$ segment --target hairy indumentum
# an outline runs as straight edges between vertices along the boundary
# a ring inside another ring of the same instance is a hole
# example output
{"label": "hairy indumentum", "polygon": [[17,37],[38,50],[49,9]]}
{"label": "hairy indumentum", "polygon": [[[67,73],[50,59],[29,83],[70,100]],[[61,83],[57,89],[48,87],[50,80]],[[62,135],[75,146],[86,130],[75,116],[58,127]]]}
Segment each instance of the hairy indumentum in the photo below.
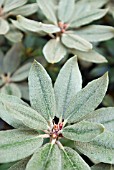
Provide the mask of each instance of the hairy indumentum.
{"label": "hairy indumentum", "polygon": [[[4,163],[18,161],[10,170],[19,169],[20,165],[24,163],[23,170],[36,170],[40,169],[47,170],[53,169],[60,170],[90,170],[90,167],[83,161],[81,157],[74,148],[75,147],[82,153],[89,157],[89,158],[98,162],[114,163],[114,134],[111,132],[114,122],[110,120],[110,116],[106,116],[114,110],[113,108],[105,108],[94,111],[102,100],[106,92],[108,84],[108,78],[107,73],[98,79],[91,82],[82,90],[82,80],[77,61],[77,57],[73,57],[67,61],[61,70],[53,87],[51,79],[42,65],[35,61],[32,65],[29,75],[29,87],[31,107],[20,99],[14,96],[0,94],[0,117],[16,129],[0,132],[0,163]],[[68,140],[74,141],[74,147],[70,146],[64,143]],[[51,140],[44,140],[45,137]],[[103,116],[103,120],[98,118]],[[110,126],[105,122],[110,122]]]}

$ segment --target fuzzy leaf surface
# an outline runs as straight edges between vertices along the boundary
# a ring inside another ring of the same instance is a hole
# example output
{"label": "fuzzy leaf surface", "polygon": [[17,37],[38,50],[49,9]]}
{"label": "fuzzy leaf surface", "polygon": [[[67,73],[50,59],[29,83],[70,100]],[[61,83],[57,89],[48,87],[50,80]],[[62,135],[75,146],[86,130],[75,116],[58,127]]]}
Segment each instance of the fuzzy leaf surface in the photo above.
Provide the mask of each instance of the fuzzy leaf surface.
{"label": "fuzzy leaf surface", "polygon": [[86,143],[82,142],[75,142],[75,145],[77,149],[85,155],[92,159],[97,161],[100,162],[109,163],[114,164],[114,141],[113,143],[114,139],[114,134],[110,132],[106,131],[105,132],[98,136],[90,142]]}
{"label": "fuzzy leaf surface", "polygon": [[105,9],[94,9],[87,11],[83,13],[80,13],[80,15],[77,15],[76,18],[74,16],[72,22],[70,23],[70,27],[76,27],[74,28],[79,27],[85,25],[91,22],[101,18],[107,13],[107,10]]}
{"label": "fuzzy leaf surface", "polygon": [[66,148],[63,150],[61,150],[61,154],[62,162],[61,160],[62,166],[62,170],[90,170],[90,168],[84,161],[77,152],[72,149],[68,147],[64,147]]}
{"label": "fuzzy leaf surface", "polygon": [[104,127],[101,124],[93,123],[86,121],[82,121],[73,125],[68,126],[63,129],[62,133],[64,137],[69,139],[71,140],[84,142],[88,142],[92,140],[97,136],[103,132],[104,131]]}
{"label": "fuzzy leaf surface", "polygon": [[70,0],[70,3],[69,0],[62,0],[59,2],[58,9],[58,15],[59,21],[62,21],[63,23],[67,23],[70,19],[72,15],[74,9],[75,1],[76,0]]}
{"label": "fuzzy leaf surface", "polygon": [[27,157],[32,154],[41,146],[43,141],[41,137],[40,139],[38,133],[33,131],[27,130],[8,130],[6,131],[0,131],[0,155],[1,155],[0,159],[0,163],[3,163],[10,162],[22,159],[26,157]]}
{"label": "fuzzy leaf surface", "polygon": [[29,31],[36,32],[37,33],[41,31],[43,31],[47,33],[55,33],[60,31],[60,28],[57,26],[50,24],[44,24],[40,22],[34,21],[23,17],[19,15],[17,18],[21,26],[25,29]]}
{"label": "fuzzy leaf surface", "polygon": [[30,70],[29,77],[29,82],[30,100],[31,104],[34,109],[38,111],[38,113],[42,114],[43,117],[47,120],[49,120],[50,117],[53,118],[55,114],[55,101],[54,90],[53,90],[51,78],[49,76],[46,71],[41,64],[40,64],[35,61],[34,62]]}
{"label": "fuzzy leaf surface", "polygon": [[5,94],[17,96],[17,97],[21,98],[21,92],[19,88],[16,84],[12,83],[8,84],[7,84],[0,89],[0,92]]}
{"label": "fuzzy leaf surface", "polygon": [[31,63],[26,63],[26,64],[22,66],[12,75],[11,79],[13,82],[17,82],[22,81],[26,79],[27,79],[28,75],[29,75],[29,71],[31,66]]}
{"label": "fuzzy leaf surface", "polygon": [[52,39],[50,40],[46,43],[46,44],[43,49],[43,53],[46,59],[49,63],[57,63],[58,62],[66,55],[67,51],[65,47],[64,47],[60,41],[60,39]]}
{"label": "fuzzy leaf surface", "polygon": [[80,120],[81,119],[89,113],[91,112],[100,104],[104,97],[107,90],[108,84],[108,74],[106,73],[101,77],[97,79],[92,81],[93,82],[88,83],[88,85],[76,94],[74,98],[70,101],[68,106],[64,115],[66,119],[70,122],[76,122]]}
{"label": "fuzzy leaf surface", "polygon": [[80,36],[88,41],[93,42],[97,42],[104,41],[110,39],[114,37],[114,28],[110,26],[100,25],[92,25],[90,26],[86,26],[80,29],[81,30],[77,30],[76,29],[75,34]]}
{"label": "fuzzy leaf surface", "polygon": [[42,11],[44,15],[45,15],[47,19],[51,21],[52,23],[57,24],[56,10],[54,4],[53,5],[53,0],[48,1],[48,4],[46,0],[37,0],[38,5]]}
{"label": "fuzzy leaf surface", "polygon": [[19,14],[23,16],[27,16],[32,14],[36,12],[38,10],[38,6],[37,3],[31,3],[33,4],[28,4],[13,10],[10,12],[12,15],[19,15]]}
{"label": "fuzzy leaf surface", "polygon": [[79,36],[75,34],[71,33],[73,32],[68,32],[68,30],[66,33],[62,35],[62,40],[63,44],[69,48],[78,49],[76,50],[85,51],[83,52],[88,51],[92,49],[92,44],[87,41]]}
{"label": "fuzzy leaf surface", "polygon": [[59,115],[59,116],[63,115],[66,109],[67,108],[70,101],[77,93],[77,92],[81,90],[82,86],[82,79],[80,71],[78,66],[77,57],[75,56],[68,60],[61,70],[57,78],[54,86],[56,102]]}
{"label": "fuzzy leaf surface", "polygon": [[9,26],[8,22],[4,19],[0,18],[0,35],[5,35],[9,30]]}
{"label": "fuzzy leaf surface", "polygon": [[4,1],[4,12],[8,12],[14,9],[24,5],[27,1],[28,0],[11,0],[13,1],[9,0],[5,0],[7,1]]}
{"label": "fuzzy leaf surface", "polygon": [[3,65],[4,69],[4,72],[7,73],[12,73],[16,70],[19,65],[21,60],[21,56],[23,47],[21,43],[16,43],[18,44],[13,45],[11,49],[7,52],[5,56]]}
{"label": "fuzzy leaf surface", "polygon": [[73,52],[72,50],[73,54],[77,55],[80,59],[90,62],[97,63],[103,63],[107,62],[106,58],[97,52],[93,50],[89,50],[88,52],[84,52],[77,50],[73,50]]}
{"label": "fuzzy leaf surface", "polygon": [[44,170],[42,169],[49,170],[55,169],[57,170],[61,170],[61,160],[60,151],[57,145],[46,144],[46,145],[38,150],[38,152],[36,152],[30,160],[28,164],[27,165],[26,170],[32,170],[30,169],[34,170],[38,169],[40,170],[40,169]]}
{"label": "fuzzy leaf surface", "polygon": [[26,126],[33,129],[38,130],[43,130],[47,129],[48,124],[47,123],[46,121],[41,115],[31,108],[20,104],[14,103],[10,103],[7,102],[3,103],[6,109],[13,118],[14,116],[14,120],[15,119],[22,121],[25,125]]}
{"label": "fuzzy leaf surface", "polygon": [[109,107],[107,108],[102,108],[97,110],[93,112],[87,116],[86,120],[90,122],[95,122],[100,123],[104,125],[106,129],[112,132],[114,132],[114,108],[113,107]]}

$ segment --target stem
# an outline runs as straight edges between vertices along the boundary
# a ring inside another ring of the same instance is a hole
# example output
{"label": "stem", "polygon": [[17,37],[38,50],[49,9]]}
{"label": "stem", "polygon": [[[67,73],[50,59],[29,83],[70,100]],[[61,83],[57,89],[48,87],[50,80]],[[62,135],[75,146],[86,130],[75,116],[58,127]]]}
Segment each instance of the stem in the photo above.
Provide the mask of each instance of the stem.
{"label": "stem", "polygon": [[64,150],[64,148],[60,141],[56,141],[56,143],[59,147],[60,149]]}

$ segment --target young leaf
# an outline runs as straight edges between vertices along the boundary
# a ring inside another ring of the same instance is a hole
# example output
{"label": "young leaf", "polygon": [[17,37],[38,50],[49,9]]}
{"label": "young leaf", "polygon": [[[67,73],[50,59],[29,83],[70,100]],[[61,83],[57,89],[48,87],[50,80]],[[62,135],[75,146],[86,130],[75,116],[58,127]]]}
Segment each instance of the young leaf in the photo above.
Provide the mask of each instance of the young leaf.
{"label": "young leaf", "polygon": [[107,130],[114,132],[114,108],[113,107],[109,107],[107,108],[102,108],[97,110],[93,112],[87,116],[86,120],[90,122],[95,122],[103,124]]}
{"label": "young leaf", "polygon": [[76,27],[74,28],[79,27],[85,25],[95,20],[97,20],[103,17],[108,11],[105,9],[94,9],[87,11],[84,13],[80,13],[80,15],[77,15],[76,18],[74,16],[70,24],[70,27]]}
{"label": "young leaf", "polygon": [[46,130],[48,125],[46,121],[41,115],[31,108],[21,104],[7,102],[3,102],[4,105],[7,112],[9,112],[9,116],[10,114],[13,118],[14,116],[14,119],[22,121],[24,124],[26,126],[32,129],[39,130]]}
{"label": "young leaf", "polygon": [[30,158],[26,158],[24,159],[23,159],[19,161],[9,168],[8,170],[25,170],[26,168],[26,166]]}
{"label": "young leaf", "polygon": [[68,32],[68,30],[66,33],[62,34],[62,41],[64,45],[70,48],[72,48],[86,52],[84,51],[88,51],[92,49],[92,44],[91,44],[87,41],[79,36],[75,34],[72,34],[72,32]]}
{"label": "young leaf", "polygon": [[2,35],[6,34],[9,30],[9,25],[7,21],[1,18],[0,19],[0,35]]}
{"label": "young leaf", "polygon": [[23,47],[21,43],[20,43],[13,45],[11,49],[9,50],[5,56],[3,65],[4,69],[4,72],[7,73],[12,73],[16,70],[20,63],[21,59],[21,55]]}
{"label": "young leaf", "polygon": [[73,54],[77,55],[79,59],[80,58],[82,60],[89,61],[87,62],[99,63],[103,63],[107,62],[106,58],[100,54],[93,50],[89,50],[88,52],[84,52],[77,50],[72,50]]}
{"label": "young leaf", "polygon": [[104,131],[104,127],[101,124],[93,123],[85,121],[82,121],[73,125],[68,126],[63,129],[62,133],[64,137],[69,139],[71,140],[84,142],[88,142],[92,140],[97,136],[103,132]]}
{"label": "young leaf", "polygon": [[114,170],[114,165],[110,164],[98,163],[100,164],[97,164],[91,167],[91,170]]}
{"label": "young leaf", "polygon": [[38,169],[41,170],[39,169],[53,170],[51,169],[61,170],[61,160],[60,151],[57,145],[47,144],[46,145],[38,150],[39,151],[35,153],[30,160],[27,165],[26,170],[32,170],[30,169],[34,170]]}
{"label": "young leaf", "polygon": [[55,100],[54,91],[52,86],[52,82],[51,79],[42,65],[41,65],[35,61],[34,62],[30,70],[29,79],[29,86],[30,96],[30,100],[32,107],[44,116],[46,120],[49,120],[50,117],[53,118],[55,114]]}
{"label": "young leaf", "polygon": [[28,4],[18,8],[11,11],[10,14],[14,15],[18,15],[21,14],[22,16],[26,16],[30,15],[34,13],[38,10],[38,6],[37,3],[31,3],[33,4]]}
{"label": "young leaf", "polygon": [[32,154],[41,146],[43,141],[41,137],[40,139],[38,133],[33,131],[34,130],[9,130],[7,131],[0,131],[0,163],[3,163],[10,162],[22,159],[26,157],[27,157]]}
{"label": "young leaf", "polygon": [[52,39],[48,41],[46,45],[45,45],[43,49],[43,53],[46,59],[49,63],[56,63],[60,61],[66,54],[67,53],[67,49],[64,47],[60,41],[60,39],[56,38],[58,39]]}
{"label": "young leaf", "polygon": [[65,111],[68,106],[68,104],[72,98],[73,97],[75,96],[77,92],[81,90],[82,86],[82,80],[81,73],[80,73],[77,61],[77,57],[75,56],[68,60],[61,70],[57,78],[54,86],[56,102],[59,115],[59,116],[63,115]]}
{"label": "young leaf", "polygon": [[5,0],[4,5],[4,12],[8,12],[12,10],[13,9],[17,8],[24,5],[27,1],[28,0],[11,0],[13,1],[9,0]]}
{"label": "young leaf", "polygon": [[114,164],[114,141],[113,143],[114,139],[114,134],[110,132],[106,131],[105,132],[98,136],[90,142],[86,143],[82,142],[75,142],[75,145],[77,149],[85,155],[92,159],[93,159],[99,162],[109,163]]}
{"label": "young leaf", "polygon": [[79,92],[77,94],[69,103],[69,104],[64,115],[64,118],[68,119],[69,122],[76,122],[83,118],[85,116],[89,113],[93,111],[101,102],[106,92],[108,85],[108,75],[106,72],[106,74],[99,78],[91,82],[84,88]]}
{"label": "young leaf", "polygon": [[75,34],[80,36],[88,41],[93,42],[97,42],[104,41],[110,39],[114,37],[114,28],[110,26],[98,25],[92,25],[84,27],[79,30],[77,30],[76,29]]}
{"label": "young leaf", "polygon": [[53,0],[48,1],[48,4],[46,0],[37,0],[38,6],[39,6],[43,13],[46,17],[46,18],[56,25],[57,25],[57,21],[56,12],[55,5],[53,4]]}
{"label": "young leaf", "polygon": [[90,168],[84,161],[77,152],[72,149],[68,147],[65,147],[64,150],[61,150],[61,154],[62,160],[61,159],[62,166],[62,170],[90,170]]}
{"label": "young leaf", "polygon": [[74,9],[75,1],[76,0],[70,0],[70,3],[69,0],[60,0],[58,7],[58,15],[59,21],[62,21],[63,23],[67,23],[70,19],[72,15]]}
{"label": "young leaf", "polygon": [[27,79],[31,65],[31,63],[26,63],[26,64],[22,66],[12,75],[11,80],[11,81],[16,82],[22,81],[26,79]]}
{"label": "young leaf", "polygon": [[16,84],[12,83],[8,84],[7,84],[0,89],[0,92],[5,94],[17,96],[17,97],[21,98],[21,92],[19,88]]}

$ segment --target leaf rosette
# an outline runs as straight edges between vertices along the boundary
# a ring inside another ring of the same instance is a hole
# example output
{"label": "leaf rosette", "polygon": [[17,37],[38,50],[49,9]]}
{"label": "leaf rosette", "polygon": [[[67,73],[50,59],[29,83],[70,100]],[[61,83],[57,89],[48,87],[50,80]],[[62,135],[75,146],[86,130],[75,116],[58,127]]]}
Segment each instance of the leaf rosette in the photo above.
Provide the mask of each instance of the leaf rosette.
{"label": "leaf rosette", "polygon": [[[0,117],[5,121],[16,129],[4,131],[0,131],[0,163],[4,163],[18,161],[8,170],[15,170],[22,166],[22,169],[31,170],[43,169],[48,170],[54,169],[61,170],[90,170],[90,168],[76,151],[62,143],[62,139],[74,141],[74,146],[91,159],[101,162],[108,163],[114,163],[113,154],[114,156],[114,134],[110,131],[114,126],[109,126],[105,120],[103,121],[98,120],[97,114],[94,110],[101,102],[106,92],[108,85],[108,78],[107,73],[101,77],[91,82],[85,87],[82,90],[82,80],[76,56],[69,59],[63,67],[60,72],[55,83],[54,88],[53,87],[51,79],[42,65],[34,61],[30,70],[29,77],[29,86],[31,107],[20,99],[18,97],[0,94]],[[104,108],[104,117],[108,115],[109,110]],[[99,116],[102,117],[102,110],[98,112]],[[46,144],[42,144],[44,139],[47,141]],[[114,124],[112,120],[109,124]],[[107,151],[107,155],[103,153]]]}

